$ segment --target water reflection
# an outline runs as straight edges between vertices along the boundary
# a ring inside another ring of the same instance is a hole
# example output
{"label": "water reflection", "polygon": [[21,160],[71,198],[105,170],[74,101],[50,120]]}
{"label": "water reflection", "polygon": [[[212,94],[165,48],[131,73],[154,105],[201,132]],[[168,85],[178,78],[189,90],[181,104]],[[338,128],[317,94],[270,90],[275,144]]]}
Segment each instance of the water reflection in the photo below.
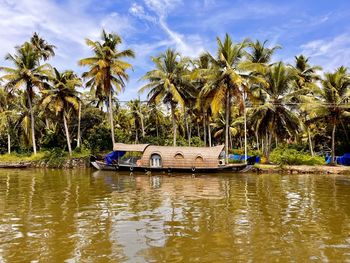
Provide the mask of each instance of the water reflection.
{"label": "water reflection", "polygon": [[65,171],[55,170],[0,170],[0,262],[26,262],[30,261],[49,262],[145,262],[192,262],[263,261],[267,262],[282,261],[350,261],[350,178],[345,176],[285,175],[225,175],[205,176],[154,174],[149,175],[107,172],[92,172],[88,170]]}

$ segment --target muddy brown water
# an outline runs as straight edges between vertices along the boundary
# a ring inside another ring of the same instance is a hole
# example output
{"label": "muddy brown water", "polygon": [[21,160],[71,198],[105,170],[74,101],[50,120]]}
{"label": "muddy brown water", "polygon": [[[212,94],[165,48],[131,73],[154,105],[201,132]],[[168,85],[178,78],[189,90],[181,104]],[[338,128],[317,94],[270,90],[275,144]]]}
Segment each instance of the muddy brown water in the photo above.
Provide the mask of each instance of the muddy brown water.
{"label": "muddy brown water", "polygon": [[156,174],[151,175],[108,172],[96,172],[92,170],[11,170],[1,169],[0,174],[0,262],[271,262],[350,262],[350,176],[324,175],[225,174],[205,175],[178,175]]}

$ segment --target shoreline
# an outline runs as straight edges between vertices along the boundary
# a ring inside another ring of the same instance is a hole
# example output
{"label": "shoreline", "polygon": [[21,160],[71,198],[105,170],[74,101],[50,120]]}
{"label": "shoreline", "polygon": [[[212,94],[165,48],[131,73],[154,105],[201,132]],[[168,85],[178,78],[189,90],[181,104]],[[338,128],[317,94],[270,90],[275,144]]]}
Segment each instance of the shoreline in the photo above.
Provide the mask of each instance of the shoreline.
{"label": "shoreline", "polygon": [[335,165],[337,166],[319,165],[312,166],[306,165],[282,165],[255,164],[255,168],[256,172],[261,173],[271,173],[294,174],[341,174],[350,175],[350,166],[341,166]]}
{"label": "shoreline", "polygon": [[[339,174],[350,175],[350,166],[338,166],[318,165],[314,166],[302,165],[285,165],[261,164],[255,164],[253,170],[255,172],[260,173],[271,174],[275,173],[284,174]],[[83,157],[81,158],[68,158],[63,161],[60,165],[51,165],[50,162],[42,160],[34,161],[21,160],[15,161],[0,161],[0,169],[14,169],[19,168],[23,169],[30,168],[47,168],[68,169],[91,168],[90,158]]]}

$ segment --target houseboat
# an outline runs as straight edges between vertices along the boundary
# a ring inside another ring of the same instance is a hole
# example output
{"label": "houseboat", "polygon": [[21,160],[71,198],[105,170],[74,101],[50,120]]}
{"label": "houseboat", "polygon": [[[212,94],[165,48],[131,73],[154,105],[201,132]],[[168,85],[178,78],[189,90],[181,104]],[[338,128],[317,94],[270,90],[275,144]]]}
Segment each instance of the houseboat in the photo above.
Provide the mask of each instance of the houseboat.
{"label": "houseboat", "polygon": [[99,170],[118,170],[139,171],[148,172],[146,171],[188,172],[205,171],[205,172],[228,171],[240,171],[248,169],[247,164],[225,164],[225,158],[224,145],[212,147],[184,147],[158,146],[147,144],[132,144],[116,143],[111,153],[105,156],[103,161],[96,160],[92,162],[93,167]]}

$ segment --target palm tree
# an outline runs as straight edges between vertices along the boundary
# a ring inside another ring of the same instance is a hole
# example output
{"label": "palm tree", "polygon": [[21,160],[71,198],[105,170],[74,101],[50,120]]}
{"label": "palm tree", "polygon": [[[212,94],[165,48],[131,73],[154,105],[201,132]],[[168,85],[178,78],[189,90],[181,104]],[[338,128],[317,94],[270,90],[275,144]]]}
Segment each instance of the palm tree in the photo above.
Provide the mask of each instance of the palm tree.
{"label": "palm tree", "polygon": [[131,120],[133,120],[136,135],[135,139],[135,143],[138,143],[138,131],[141,127],[142,135],[142,137],[145,137],[144,117],[144,114],[141,107],[141,101],[138,99],[134,100],[132,100],[127,103],[127,105],[129,108],[129,115]]}
{"label": "palm tree", "polygon": [[[316,73],[323,68],[316,66],[312,66],[308,63],[309,59],[302,55],[300,55],[295,57],[295,63],[294,67],[296,74],[296,78],[294,82],[295,96],[293,100],[298,103],[305,101],[306,97],[305,96],[311,95],[313,90],[318,88],[315,83],[316,81],[320,80],[320,76]],[[311,133],[310,130],[310,111],[309,114],[304,109],[303,111],[303,107],[299,107],[298,109],[304,128],[306,131],[309,144],[309,147],[311,155],[314,156],[314,153]],[[313,101],[313,95],[312,98]]]}
{"label": "palm tree", "polygon": [[16,89],[24,87],[30,113],[31,131],[32,142],[34,154],[37,152],[36,146],[34,121],[34,114],[32,102],[35,95],[35,87],[42,89],[47,85],[46,81],[51,67],[47,64],[40,65],[40,59],[41,55],[34,49],[34,46],[27,42],[21,46],[16,48],[16,53],[13,55],[10,54],[6,55],[5,59],[11,62],[14,66],[13,68],[7,67],[0,67],[0,71],[6,72],[1,79],[6,81],[5,87],[8,91],[12,93]]}
{"label": "palm tree", "polygon": [[15,105],[14,100],[15,98],[10,94],[6,93],[6,92],[3,87],[0,87],[0,129],[5,131],[7,133],[8,149],[8,154],[12,153],[11,152],[11,135],[13,128],[13,123],[16,113],[14,106]]}
{"label": "palm tree", "polygon": [[261,42],[258,40],[254,41],[256,42],[250,42],[248,45],[250,52],[247,52],[246,55],[248,60],[254,63],[267,64],[271,62],[272,57],[276,50],[281,49],[281,47],[279,46],[275,46],[270,48],[266,47],[267,41]]}
{"label": "palm tree", "polygon": [[121,92],[125,86],[125,81],[127,81],[129,77],[125,70],[132,68],[131,64],[124,61],[121,59],[128,58],[132,58],[135,56],[133,51],[131,49],[127,49],[119,51],[117,46],[123,43],[121,37],[113,33],[106,33],[103,29],[101,37],[101,41],[93,41],[89,39],[86,39],[86,44],[91,48],[95,56],[82,59],[78,62],[80,66],[88,66],[90,71],[83,73],[83,78],[88,79],[86,86],[95,91],[95,97],[101,100],[108,98],[107,108],[108,108],[111,131],[112,143],[115,144],[114,131],[112,97],[115,92]]}
{"label": "palm tree", "polygon": [[322,82],[322,87],[319,91],[317,103],[313,104],[314,108],[313,109],[316,113],[317,119],[325,119],[327,124],[331,125],[332,130],[331,141],[332,139],[331,146],[332,154],[331,161],[333,165],[335,161],[335,139],[336,129],[339,124],[346,118],[350,116],[350,76],[346,68],[342,66],[333,73],[325,73]]}
{"label": "palm tree", "polygon": [[47,60],[55,55],[54,49],[57,48],[53,45],[49,44],[35,32],[31,38],[30,40],[30,44],[32,45],[34,50],[38,53],[41,58],[46,61]]}
{"label": "palm tree", "polygon": [[188,60],[181,59],[180,54],[174,50],[169,49],[157,57],[153,57],[152,60],[154,62],[156,69],[149,71],[141,79],[150,82],[142,87],[139,92],[142,93],[149,89],[149,92],[147,96],[150,104],[159,104],[161,101],[170,106],[173,131],[173,145],[176,146],[176,134],[177,128],[175,114],[176,107],[178,104],[183,107],[185,104],[185,98],[192,96],[191,90],[187,88],[191,86],[184,76],[188,74],[187,70]]}
{"label": "palm tree", "polygon": [[69,154],[72,155],[71,142],[69,131],[67,123],[67,116],[71,109],[78,110],[79,104],[78,91],[77,93],[76,88],[82,86],[81,80],[71,71],[65,71],[61,73],[54,67],[54,75],[52,79],[52,87],[49,88],[42,91],[43,97],[41,103],[44,107],[55,113],[56,115],[60,115],[63,120]]}
{"label": "palm tree", "polygon": [[260,105],[252,109],[252,124],[260,135],[266,135],[265,150],[265,155],[268,161],[271,145],[272,137],[277,138],[283,138],[289,135],[295,135],[299,130],[299,121],[295,113],[289,108],[289,93],[292,87],[292,83],[295,78],[295,74],[293,70],[285,65],[281,62],[271,66],[265,76],[267,85],[265,85],[263,90],[265,94],[263,97],[266,101],[262,101]]}
{"label": "palm tree", "polygon": [[155,104],[151,104],[149,110],[149,115],[148,113],[149,121],[151,124],[155,124],[156,132],[157,139],[159,139],[159,126],[163,124],[164,122],[164,113],[160,108],[159,106]]}
{"label": "palm tree", "polygon": [[[250,77],[249,75],[243,74],[242,71],[250,71],[256,69],[257,64],[246,61],[243,60],[245,53],[245,48],[249,43],[245,40],[239,44],[234,44],[230,36],[227,33],[223,42],[220,38],[217,38],[218,49],[216,58],[208,53],[211,65],[211,67],[206,74],[206,83],[201,92],[200,96],[203,97],[209,98],[211,102],[211,109],[214,114],[217,114],[223,107],[221,106],[225,105],[225,143],[226,161],[228,161],[229,133],[229,124],[231,123],[230,116],[230,107],[232,98],[234,97],[237,104],[243,104],[243,90],[247,90],[246,83],[246,79]],[[258,80],[255,76],[251,76],[253,79]]]}

